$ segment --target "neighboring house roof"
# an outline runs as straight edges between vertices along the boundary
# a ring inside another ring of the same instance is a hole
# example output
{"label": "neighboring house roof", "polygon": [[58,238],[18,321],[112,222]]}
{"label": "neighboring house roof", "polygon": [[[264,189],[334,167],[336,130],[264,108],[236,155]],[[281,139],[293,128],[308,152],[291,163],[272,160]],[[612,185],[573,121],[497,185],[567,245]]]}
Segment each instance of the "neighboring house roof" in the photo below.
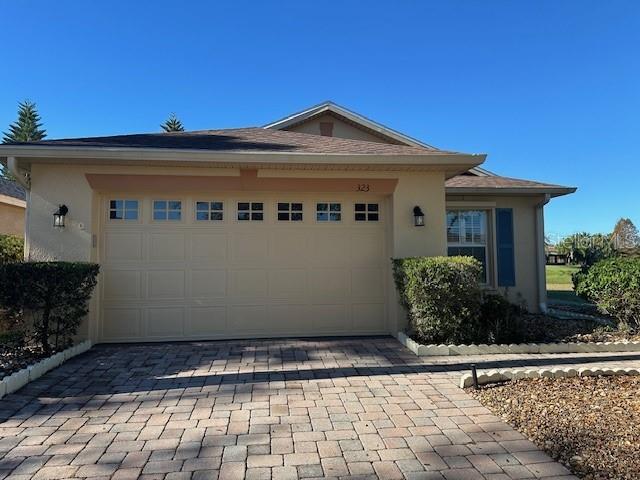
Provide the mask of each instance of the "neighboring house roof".
{"label": "neighboring house roof", "polygon": [[549,194],[552,196],[559,196],[575,192],[576,188],[538,182],[528,180],[505,177],[495,175],[489,176],[459,175],[446,180],[445,186],[447,193],[474,194],[498,193],[521,194]]}
{"label": "neighboring house roof", "polygon": [[456,155],[460,153],[429,148],[372,142],[277,130],[268,130],[260,128],[242,128],[238,129],[209,130],[182,132],[138,134],[50,140],[22,143],[8,143],[7,146],[85,147],[116,148],[150,148],[192,150],[204,150],[225,153],[262,153],[266,152],[279,153],[341,154],[386,155]]}
{"label": "neighboring house roof", "polygon": [[0,203],[4,203],[24,207],[26,206],[26,193],[24,188],[15,182],[0,177]]}

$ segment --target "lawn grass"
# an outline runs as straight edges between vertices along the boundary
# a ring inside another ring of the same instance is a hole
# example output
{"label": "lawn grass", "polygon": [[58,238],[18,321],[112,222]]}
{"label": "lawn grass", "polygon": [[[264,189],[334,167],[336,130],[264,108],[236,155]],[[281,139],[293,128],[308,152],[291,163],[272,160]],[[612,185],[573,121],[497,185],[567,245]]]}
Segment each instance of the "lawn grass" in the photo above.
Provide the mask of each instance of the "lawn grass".
{"label": "lawn grass", "polygon": [[546,265],[546,272],[547,294],[550,300],[577,303],[587,303],[585,300],[574,294],[573,287],[572,275],[581,268],[577,266],[561,265]]}

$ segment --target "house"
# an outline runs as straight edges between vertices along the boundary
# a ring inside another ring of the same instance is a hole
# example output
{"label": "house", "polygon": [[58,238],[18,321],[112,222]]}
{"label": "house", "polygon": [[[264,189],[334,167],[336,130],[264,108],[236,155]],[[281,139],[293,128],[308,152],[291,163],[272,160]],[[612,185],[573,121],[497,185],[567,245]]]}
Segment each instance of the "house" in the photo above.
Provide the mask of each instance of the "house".
{"label": "house", "polygon": [[548,245],[546,248],[546,265],[567,265],[569,258],[569,254],[560,253],[555,245]]}
{"label": "house", "polygon": [[506,292],[513,301],[524,302],[533,312],[546,308],[543,207],[552,198],[576,191],[572,188],[498,176],[482,168],[486,155],[440,150],[330,102],[326,102],[262,127],[53,140],[0,146],[0,157],[28,188],[27,255],[30,260],[74,260],[99,262],[102,266],[99,284],[83,334],[98,342],[115,342],[292,336],[394,334],[406,325],[406,315],[398,304],[390,268],[390,257],[450,255],[473,255],[483,263],[485,288]]}
{"label": "house", "polygon": [[19,184],[13,181],[0,177],[0,235],[7,234],[19,236],[23,237],[25,229],[25,213],[26,205],[24,188]]}

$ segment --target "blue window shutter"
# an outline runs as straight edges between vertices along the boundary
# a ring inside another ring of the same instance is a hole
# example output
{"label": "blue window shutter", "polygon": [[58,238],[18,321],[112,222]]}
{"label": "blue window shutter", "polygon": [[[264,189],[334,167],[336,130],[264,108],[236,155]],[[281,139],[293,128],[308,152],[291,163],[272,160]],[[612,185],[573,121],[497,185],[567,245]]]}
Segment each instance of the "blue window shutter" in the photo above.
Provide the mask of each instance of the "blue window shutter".
{"label": "blue window shutter", "polygon": [[498,208],[496,211],[496,230],[497,254],[498,286],[505,287],[515,286],[515,261],[514,240],[513,217],[513,210],[506,208]]}

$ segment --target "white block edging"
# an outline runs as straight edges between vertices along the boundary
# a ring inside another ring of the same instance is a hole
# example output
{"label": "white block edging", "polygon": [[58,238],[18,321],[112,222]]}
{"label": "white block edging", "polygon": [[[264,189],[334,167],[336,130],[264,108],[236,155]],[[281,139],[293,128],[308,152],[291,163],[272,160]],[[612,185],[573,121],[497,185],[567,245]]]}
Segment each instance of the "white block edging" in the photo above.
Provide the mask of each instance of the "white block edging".
{"label": "white block edging", "polygon": [[520,354],[555,353],[591,353],[614,352],[640,352],[640,341],[597,342],[589,343],[552,343],[508,344],[452,345],[436,344],[423,345],[416,342],[402,332],[398,332],[397,339],[414,353],[419,356],[449,356],[472,355]]}
{"label": "white block edging", "polygon": [[92,344],[90,340],[86,340],[61,352],[53,355],[3,378],[0,382],[0,399],[4,396],[14,392],[40,377],[49,371],[59,366],[67,360],[75,356],[85,352],[91,348]]}
{"label": "white block edging", "polygon": [[[626,368],[611,369],[603,368],[570,368],[534,369],[512,369],[490,370],[484,373],[478,373],[478,384],[483,385],[491,383],[501,382],[531,378],[555,378],[576,377],[599,376],[635,376],[640,375],[640,369]],[[460,387],[465,388],[473,386],[473,378],[471,373],[462,374],[460,381]]]}

